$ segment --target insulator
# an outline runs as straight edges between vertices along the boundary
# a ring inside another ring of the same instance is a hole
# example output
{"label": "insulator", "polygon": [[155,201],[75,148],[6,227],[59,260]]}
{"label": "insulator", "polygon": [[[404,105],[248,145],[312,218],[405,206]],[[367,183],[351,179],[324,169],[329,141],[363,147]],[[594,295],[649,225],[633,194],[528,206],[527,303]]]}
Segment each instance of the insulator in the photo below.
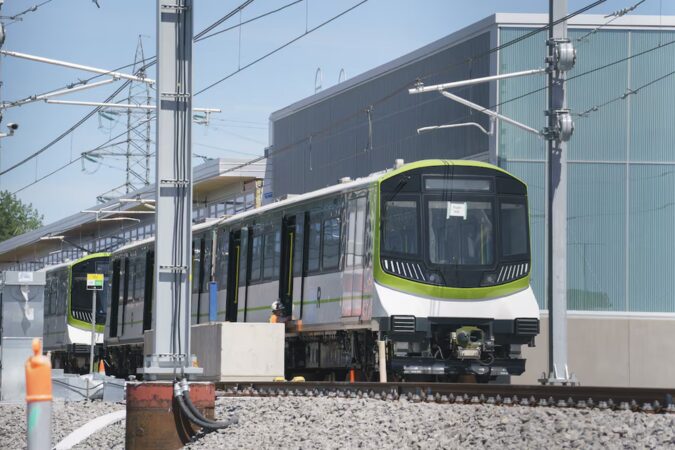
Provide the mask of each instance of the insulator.
{"label": "insulator", "polygon": [[570,70],[574,67],[576,60],[576,51],[573,46],[572,42],[559,42],[555,45],[554,52],[554,61],[555,69],[562,72]]}
{"label": "insulator", "polygon": [[563,142],[567,142],[571,137],[574,131],[574,123],[571,114],[567,111],[560,111],[557,115],[558,139]]}

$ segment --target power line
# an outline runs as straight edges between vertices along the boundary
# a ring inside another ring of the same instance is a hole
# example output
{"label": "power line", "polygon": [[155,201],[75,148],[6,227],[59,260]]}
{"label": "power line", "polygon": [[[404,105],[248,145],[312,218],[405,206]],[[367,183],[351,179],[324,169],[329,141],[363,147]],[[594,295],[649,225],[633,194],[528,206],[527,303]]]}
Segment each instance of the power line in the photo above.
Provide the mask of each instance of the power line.
{"label": "power line", "polygon": [[[258,162],[273,154],[277,154],[288,150],[308,141],[314,137],[326,133],[338,125],[345,123],[360,114],[364,113],[364,109],[360,108],[356,112],[346,116],[339,120],[333,122],[322,129],[317,131],[294,142],[278,149],[269,149],[267,154],[236,166],[226,170],[222,173],[230,172]],[[456,67],[486,56],[498,51],[509,47],[528,38],[548,29],[550,25],[545,25],[521,36],[496,47],[490,49],[476,56],[464,60],[464,61],[448,65],[439,71],[433,73],[429,73],[418,79],[425,79],[443,72],[451,68]],[[554,25],[587,11],[605,2],[607,0],[598,0],[590,4],[575,11],[558,21],[553,23]],[[390,93],[371,103],[370,108],[389,99],[403,90],[407,90],[415,81],[405,83],[404,85]],[[539,91],[534,91],[518,98],[499,103],[495,105],[485,108],[485,110],[494,108],[511,101],[533,94]],[[198,94],[218,83],[230,77],[236,73],[236,71],[223,79],[197,93]],[[461,118],[456,121],[463,120],[473,115],[469,114]],[[365,0],[351,8],[358,6],[368,0]],[[304,35],[300,35],[296,40]]]}
{"label": "power line", "polygon": [[[654,51],[670,45],[675,44],[675,39],[666,43],[658,45],[646,50],[606,64],[579,74],[567,78],[568,83],[570,81],[610,67]],[[512,102],[547,89],[548,87],[544,86],[500,103],[499,105],[501,105]]]}
{"label": "power line", "polygon": [[[44,152],[60,141],[79,127],[98,112],[102,107],[100,106],[93,109],[77,122],[57,137],[37,151],[17,163],[16,163],[7,169],[0,171],[0,176],[4,175],[9,172],[22,165]],[[131,80],[126,80],[114,93],[107,97],[104,103],[110,102],[120,93],[127,87]],[[144,65],[137,73],[143,71],[156,62],[156,61]]]}
{"label": "power line", "polygon": [[632,6],[618,10],[612,13],[605,16],[605,18],[611,17],[611,19],[607,21],[603,24],[593,29],[582,36],[576,39],[576,41],[581,43],[581,45],[586,42],[585,39],[589,36],[596,33],[603,28],[607,26],[619,18],[630,13],[640,6],[640,5],[647,0],[640,0]]}
{"label": "power line", "polygon": [[[669,42],[619,60],[609,63],[597,68],[581,73],[569,78],[568,81],[573,79],[582,77],[641,55],[648,53],[675,43],[675,40]],[[312,134],[278,149],[270,150],[268,155],[282,153],[308,141],[309,139],[325,133],[335,127],[337,123],[333,122],[328,126]],[[546,89],[546,87],[537,89],[524,94],[495,104],[484,108],[483,110],[491,110],[512,102],[517,101]],[[258,162],[266,157],[264,156],[223,171],[226,173],[244,167],[248,164],[252,164]],[[659,81],[673,75],[674,73],[670,73],[636,89],[638,91]],[[473,114],[469,114],[456,119],[452,123],[457,123],[473,116]],[[393,143],[396,144],[412,137],[411,135]],[[348,120],[343,119],[338,123],[343,123]],[[387,144],[392,146],[392,142]],[[349,118],[355,117],[351,115]]]}
{"label": "power line", "polygon": [[236,14],[241,11],[253,2],[255,0],[246,0],[241,4],[237,7],[215,22],[207,27],[203,30],[195,35],[194,35],[193,39],[194,43],[198,41],[212,30]]}
{"label": "power line", "polygon": [[592,107],[581,113],[574,114],[581,118],[587,118],[590,114],[599,110],[611,104],[620,100],[624,100],[631,95],[636,95],[642,90],[665,79],[675,75],[675,70],[669,73],[655,79],[638,87],[633,89],[629,89],[623,94],[601,104]]}
{"label": "power line", "polygon": [[[121,133],[109,139],[95,148],[86,152],[84,152],[78,157],[59,167],[30,183],[24,186],[13,192],[14,195],[41,181],[47,178],[77,162],[83,159],[85,153],[89,153],[106,147],[109,143],[127,134],[127,129]],[[140,127],[146,123],[144,121],[137,124],[134,128]]]}
{"label": "power line", "polygon": [[[462,64],[471,63],[478,59],[488,56],[518,43],[549,29],[551,25],[547,24],[505,43],[492,48],[475,56],[465,59]],[[552,23],[553,26],[557,25],[585,12],[607,1],[608,0],[598,0],[584,7],[583,7]],[[430,77],[444,72],[461,64],[449,64],[441,70],[428,74],[420,78],[422,80],[426,79]]]}
{"label": "power line", "polygon": [[259,156],[259,154],[232,149],[217,146],[206,144],[195,142],[193,142],[193,145],[226,152],[229,152],[241,154],[249,156]]}
{"label": "power line", "polygon": [[[324,26],[368,1],[364,0],[300,35],[292,40],[235,71],[194,94],[196,96],[270,56],[297,41],[308,34]],[[451,68],[471,62],[500,50],[508,47],[548,29],[550,25],[545,25],[528,33],[473,57],[457,63],[448,65],[443,69],[434,73],[429,73],[420,78],[424,79],[447,70]],[[41,153],[62,139],[68,134],[73,131],[100,109],[100,107],[95,109],[83,119],[45,147],[19,163],[1,172],[0,176],[12,170]],[[324,129],[310,135],[315,136],[324,132],[335,126],[350,120],[363,112],[360,108],[354,113],[334,122]],[[570,14],[559,21],[567,20],[590,9],[608,0],[598,0]],[[383,102],[409,87],[413,82],[405,84],[389,94],[373,102],[370,107]],[[156,63],[156,59],[143,66],[147,68]],[[307,140],[311,137],[309,135],[296,143],[296,145]],[[265,158],[264,156],[251,161],[251,164]],[[126,81],[119,90],[124,89],[128,83]],[[209,31],[210,26],[199,35]],[[104,74],[90,78],[94,79]],[[133,63],[125,66],[129,68]],[[229,170],[236,170],[239,166]]]}
{"label": "power line", "polygon": [[272,10],[232,26],[195,39],[194,38],[194,42],[198,42],[232,30],[243,26],[270,15],[281,11],[289,7],[306,0],[295,0],[274,10]]}
{"label": "power line", "polygon": [[194,94],[196,96],[212,88],[235,75],[244,70],[261,61],[287,47],[295,42],[339,18],[367,2],[369,0],[362,0],[362,1],[345,10],[329,19],[299,35],[293,39],[260,57],[246,65],[234,71],[222,78],[216,81]]}
{"label": "power line", "polygon": [[43,6],[49,3],[54,0],[46,0],[41,3],[33,6],[23,11],[11,16],[7,16],[6,19],[10,20],[13,22],[22,20],[21,16],[25,15],[31,12],[34,12],[42,6]]}

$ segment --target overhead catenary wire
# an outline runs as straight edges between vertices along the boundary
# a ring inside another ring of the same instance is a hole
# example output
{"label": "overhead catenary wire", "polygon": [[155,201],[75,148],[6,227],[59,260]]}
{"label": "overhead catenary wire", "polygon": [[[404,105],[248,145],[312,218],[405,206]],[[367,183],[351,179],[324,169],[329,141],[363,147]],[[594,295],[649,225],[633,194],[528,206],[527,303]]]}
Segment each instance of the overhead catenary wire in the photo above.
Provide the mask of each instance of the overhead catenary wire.
{"label": "overhead catenary wire", "polygon": [[576,116],[582,118],[587,118],[591,113],[596,112],[605,107],[620,100],[624,100],[630,96],[639,94],[640,91],[661,81],[675,75],[675,70],[668,73],[646,83],[638,87],[634,88],[629,88],[626,92],[621,95],[611,99],[603,103],[594,106],[580,113],[572,113]]}
{"label": "overhead catenary wire", "polygon": [[[590,74],[607,68],[633,58],[641,56],[667,46],[674,44],[675,40],[671,41],[629,56],[589,70],[568,78],[568,82],[572,80],[586,76]],[[316,136],[323,134],[334,129],[337,123],[333,122],[328,126],[309,135],[277,149],[270,149],[268,155],[281,153],[296,147],[301,144],[307,142],[310,137],[316,138]],[[520,100],[531,95],[533,95],[546,89],[546,86],[500,102],[486,107],[479,112],[486,110],[491,110],[512,102]],[[262,156],[238,165],[230,169],[226,169],[223,173],[230,172],[258,162],[266,158],[268,156]],[[451,122],[456,123],[466,119],[472,117],[472,114],[468,114]],[[400,139],[398,143],[413,137],[413,135]],[[339,121],[343,123],[354,117],[351,116],[345,120]],[[656,80],[648,84],[650,85],[661,80]],[[640,89],[647,87],[643,85]]]}
{"label": "overhead catenary wire", "polygon": [[647,0],[641,0],[629,7],[618,10],[605,16],[605,18],[611,17],[612,18],[601,25],[599,25],[580,37],[575,40],[581,43],[581,45],[586,42],[586,38],[596,33],[603,28],[607,26],[619,18],[632,12]]}
{"label": "overhead catenary wire", "polygon": [[[568,77],[566,82],[569,82],[578,78],[582,77],[630,60],[637,57],[641,56],[671,45],[675,44],[675,39],[670,41],[645,50],[611,62],[578,74]],[[509,103],[539,92],[546,90],[546,86],[533,90],[518,96],[499,103],[499,106]]]}
{"label": "overhead catenary wire", "polygon": [[248,24],[288,8],[306,0],[295,0],[280,7],[249,19],[237,24],[221,30],[194,39],[194,42],[199,42],[203,40],[207,39],[234,29],[240,28],[244,25]]}
{"label": "overhead catenary wire", "polygon": [[[370,108],[391,98],[402,91],[406,90],[416,82],[439,74],[452,68],[460,66],[492,54],[497,51],[507,48],[548,29],[550,25],[547,24],[523,35],[472,57],[459,62],[452,63],[437,71],[425,74],[417,79],[406,83],[388,94],[371,103]],[[333,122],[326,127],[280,149],[270,149],[268,154],[276,154],[294,147],[316,136],[324,133],[332,129],[337,125],[344,123],[363,113],[361,107],[359,110],[338,120]],[[598,0],[569,14],[552,25],[555,25],[583,13],[607,1],[608,0]],[[225,172],[231,172],[258,162],[266,158],[268,156],[261,156],[250,161],[225,170]],[[194,95],[196,95],[208,89],[238,73],[240,71],[235,71],[222,79],[203,89]],[[300,35],[296,39],[258,59],[261,60],[293,42],[305,35]],[[351,7],[354,8],[368,0]]]}
{"label": "overhead catenary wire", "polygon": [[[308,30],[303,34],[233,72],[194,94],[196,96],[270,56],[300,39],[308,34],[333,21],[369,0],[364,0],[313,28]],[[465,60],[448,65],[439,71],[428,73],[418,79],[424,79],[450,69],[489,55],[497,51],[508,47],[548,29],[549,25],[545,25],[526,34]],[[12,170],[46,150],[82,124],[86,119],[79,122],[47,145],[19,163],[1,172],[0,176]],[[569,14],[559,21],[566,20],[589,10],[608,0],[598,0]],[[370,107],[385,101],[411,86],[414,81],[412,81],[373,102]],[[361,108],[355,112],[331,124],[327,129],[350,120],[362,113]],[[150,62],[145,65],[145,70],[156,63],[156,57],[149,57]],[[252,160],[251,165],[265,158],[265,156]],[[97,108],[88,115],[87,119],[97,112],[101,108]],[[246,165],[245,163],[227,171],[235,170]],[[100,74],[89,79],[94,79],[105,74]],[[306,140],[311,136],[307,136],[299,142]],[[123,67],[132,67],[133,63]],[[321,134],[320,131],[311,135]],[[128,84],[125,82],[124,87]]]}
{"label": "overhead catenary wire", "polygon": [[278,47],[258,58],[205,87],[195,93],[194,96],[199,95],[204,92],[211,89],[217,85],[248,68],[269,57],[315,31],[334,21],[367,2],[369,0],[363,0],[358,3],[346,9],[316,26],[297,36],[289,41]]}
{"label": "overhead catenary wire", "polygon": [[[0,177],[22,165],[41,154],[63,139],[78,128],[103,108],[101,107],[96,107],[89,112],[85,116],[54,139],[40,149],[4,170],[0,171]],[[106,98],[105,102],[110,102],[127,87],[131,80],[126,80],[122,85]],[[137,73],[139,73],[143,70],[147,69],[148,66],[155,63],[154,61],[143,66]]]}
{"label": "overhead catenary wire", "polygon": [[[59,167],[30,183],[25,185],[12,193],[16,194],[59,172],[64,169],[79,161],[83,159],[84,155],[90,152],[103,148],[107,147],[109,143],[120,137],[125,135],[127,131],[126,130],[121,133],[111,138],[107,141],[93,149],[83,153],[78,157]],[[145,123],[145,121],[137,124],[136,127],[139,127]]]}
{"label": "overhead catenary wire", "polygon": [[33,12],[37,11],[39,8],[53,1],[54,0],[46,0],[29,8],[28,8],[23,11],[18,13],[11,16],[7,16],[6,18],[11,21],[12,21],[10,24],[16,21],[22,20],[22,16],[27,14]]}
{"label": "overhead catenary wire", "polygon": [[255,0],[247,0],[232,10],[224,16],[212,24],[208,26],[200,32],[194,35],[193,40],[195,42],[197,42],[211,31],[244,9]]}

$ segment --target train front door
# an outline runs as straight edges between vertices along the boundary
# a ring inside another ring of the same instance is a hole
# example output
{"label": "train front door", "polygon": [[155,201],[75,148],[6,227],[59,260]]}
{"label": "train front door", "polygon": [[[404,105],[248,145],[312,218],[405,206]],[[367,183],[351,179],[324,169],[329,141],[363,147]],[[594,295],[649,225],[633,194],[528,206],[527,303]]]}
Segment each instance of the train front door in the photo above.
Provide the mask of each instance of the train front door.
{"label": "train front door", "polygon": [[288,316],[292,315],[293,293],[293,272],[294,258],[295,236],[295,228],[296,220],[295,216],[285,216],[282,221],[282,234],[280,267],[279,298],[284,306],[284,313]]}
{"label": "train front door", "polygon": [[230,231],[229,243],[227,284],[226,305],[225,320],[236,323],[239,305],[239,283],[241,252],[241,230]]}

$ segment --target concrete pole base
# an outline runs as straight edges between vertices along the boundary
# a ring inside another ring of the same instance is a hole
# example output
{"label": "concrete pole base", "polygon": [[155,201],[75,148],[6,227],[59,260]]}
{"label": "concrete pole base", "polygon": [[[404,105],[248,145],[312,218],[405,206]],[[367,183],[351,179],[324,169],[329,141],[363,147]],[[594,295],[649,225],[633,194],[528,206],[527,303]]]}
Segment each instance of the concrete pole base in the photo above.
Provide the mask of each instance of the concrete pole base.
{"label": "concrete pole base", "polygon": [[[164,450],[180,449],[189,442],[200,428],[192,425],[182,413],[178,404],[173,395],[173,383],[165,381],[155,382],[131,382],[127,384],[126,419],[126,426],[125,449],[130,450],[151,449]],[[208,418],[214,419],[215,397],[215,387],[213,383],[200,383],[190,383],[190,397],[195,406]]]}

